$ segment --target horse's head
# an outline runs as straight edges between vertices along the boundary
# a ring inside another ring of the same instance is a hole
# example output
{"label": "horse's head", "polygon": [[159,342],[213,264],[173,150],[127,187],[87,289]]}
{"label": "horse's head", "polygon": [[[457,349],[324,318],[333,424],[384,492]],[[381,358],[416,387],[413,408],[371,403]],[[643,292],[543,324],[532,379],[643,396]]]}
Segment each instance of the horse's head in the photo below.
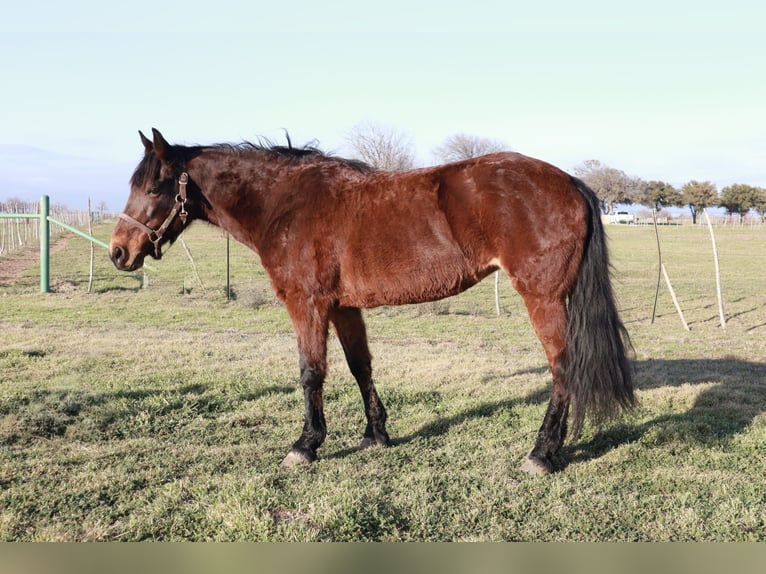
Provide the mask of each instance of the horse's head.
{"label": "horse's head", "polygon": [[140,133],[145,152],[131,179],[131,191],[128,201],[112,234],[110,245],[110,256],[117,269],[131,271],[141,268],[145,257],[149,255],[156,259],[161,258],[161,246],[176,239],[187,225],[187,196],[188,176],[185,171],[185,161],[181,149],[169,145],[160,132],[153,128],[153,142]]}

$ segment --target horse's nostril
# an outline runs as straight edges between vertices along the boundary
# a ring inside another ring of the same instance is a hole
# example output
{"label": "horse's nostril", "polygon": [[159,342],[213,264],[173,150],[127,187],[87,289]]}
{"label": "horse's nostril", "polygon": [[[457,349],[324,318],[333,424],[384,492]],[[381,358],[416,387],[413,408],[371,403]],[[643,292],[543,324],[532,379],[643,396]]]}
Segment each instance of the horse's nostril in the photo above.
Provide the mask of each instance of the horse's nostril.
{"label": "horse's nostril", "polygon": [[124,252],[122,248],[116,246],[112,249],[111,256],[112,261],[116,264],[121,263],[124,257]]}

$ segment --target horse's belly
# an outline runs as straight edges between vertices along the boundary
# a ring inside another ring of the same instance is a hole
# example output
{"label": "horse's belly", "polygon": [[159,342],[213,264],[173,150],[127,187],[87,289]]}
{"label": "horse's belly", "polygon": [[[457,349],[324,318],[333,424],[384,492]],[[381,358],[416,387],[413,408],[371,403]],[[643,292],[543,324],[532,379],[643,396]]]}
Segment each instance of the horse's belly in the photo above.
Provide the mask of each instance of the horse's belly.
{"label": "horse's belly", "polygon": [[407,245],[397,242],[378,246],[374,249],[353,249],[341,266],[340,305],[366,308],[384,305],[398,305],[438,300],[461,292],[475,284],[490,272],[471,263],[456,244],[437,240],[425,241]]}

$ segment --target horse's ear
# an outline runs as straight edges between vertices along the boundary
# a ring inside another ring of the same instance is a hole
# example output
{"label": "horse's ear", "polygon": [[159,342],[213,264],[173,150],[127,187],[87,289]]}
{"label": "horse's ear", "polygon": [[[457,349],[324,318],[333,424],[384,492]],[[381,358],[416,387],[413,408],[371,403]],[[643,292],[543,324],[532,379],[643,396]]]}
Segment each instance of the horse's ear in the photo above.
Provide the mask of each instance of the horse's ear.
{"label": "horse's ear", "polygon": [[152,127],[153,135],[153,148],[158,158],[165,163],[170,163],[172,159],[172,149],[169,143],[164,138],[160,132],[156,129]]}
{"label": "horse's ear", "polygon": [[153,149],[153,142],[150,140],[139,130],[139,134],[143,145],[145,149],[145,156],[149,154]]}

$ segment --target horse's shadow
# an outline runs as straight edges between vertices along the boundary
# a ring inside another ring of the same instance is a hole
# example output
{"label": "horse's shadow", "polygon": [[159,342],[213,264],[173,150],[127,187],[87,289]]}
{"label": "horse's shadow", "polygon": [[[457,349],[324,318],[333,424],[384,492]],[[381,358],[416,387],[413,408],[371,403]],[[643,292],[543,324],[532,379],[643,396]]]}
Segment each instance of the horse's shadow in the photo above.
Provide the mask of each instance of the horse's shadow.
{"label": "horse's shadow", "polygon": [[[571,464],[599,458],[620,445],[636,443],[651,432],[647,445],[658,445],[675,441],[706,446],[724,446],[766,411],[766,363],[726,358],[714,359],[645,360],[635,363],[635,385],[640,394],[646,394],[647,403],[653,390],[675,389],[679,392],[671,400],[683,401],[685,395],[694,397],[689,408],[681,409],[662,406],[655,407],[655,416],[649,415],[649,407],[643,407],[638,413],[605,425],[586,439],[569,442],[562,449],[556,461],[559,471]],[[392,438],[394,448],[420,440],[441,437],[468,421],[492,416],[499,412],[511,410],[521,405],[544,405],[549,401],[550,385],[544,385],[523,396],[483,402],[449,416],[432,420],[407,435]],[[140,401],[155,395],[166,395],[169,390],[153,388],[81,395],[73,395],[68,391],[44,391],[25,397],[23,401],[47,405],[68,420],[78,415],[81,409],[114,401]],[[211,410],[231,408],[215,397],[205,398],[206,385],[180,385],[177,391],[180,396],[193,395],[195,403]],[[276,393],[293,393],[294,385],[272,385],[242,396],[241,400],[253,400]],[[348,448],[329,454],[326,458],[342,458],[356,452],[357,448]],[[132,416],[129,408],[109,415],[117,418]],[[184,401],[173,401],[167,409],[181,409]],[[543,372],[542,368],[524,372]],[[110,419],[110,424],[120,422]]]}
{"label": "horse's shadow", "polygon": [[[635,386],[638,391],[650,391],[654,389],[691,387],[691,392],[697,395],[690,409],[683,412],[660,414],[649,420],[633,423],[627,421],[630,417],[605,425],[588,440],[565,444],[557,458],[557,469],[562,469],[573,463],[599,458],[618,446],[637,442],[651,430],[654,442],[660,444],[674,440],[713,446],[723,444],[745,430],[758,416],[766,411],[766,364],[733,359],[718,359],[645,360],[635,364]],[[469,420],[489,416],[500,410],[510,409],[519,404],[546,404],[549,397],[549,388],[541,388],[523,397],[483,403],[447,418],[440,418],[425,425],[408,435],[392,439],[394,446],[407,444],[417,439],[438,437]],[[350,454],[354,449],[335,453],[334,458]]]}
{"label": "horse's shadow", "polygon": [[423,437],[436,437],[448,433],[452,427],[460,426],[469,420],[491,416],[499,411],[510,410],[521,404],[543,404],[549,400],[549,390],[543,387],[523,397],[492,402],[486,402],[452,416],[444,418],[439,418],[430,422],[419,429],[407,435],[391,439],[394,446],[407,444]]}
{"label": "horse's shadow", "polygon": [[620,445],[637,442],[648,433],[652,433],[652,444],[661,444],[676,441],[707,446],[724,445],[746,429],[758,416],[766,411],[766,364],[731,358],[713,359],[649,360],[636,363],[636,388],[640,391],[650,391],[656,389],[689,387],[696,396],[690,408],[682,412],[666,413],[640,423],[619,422],[605,426],[588,441],[565,445],[560,454],[562,468],[572,463],[598,458]]}

